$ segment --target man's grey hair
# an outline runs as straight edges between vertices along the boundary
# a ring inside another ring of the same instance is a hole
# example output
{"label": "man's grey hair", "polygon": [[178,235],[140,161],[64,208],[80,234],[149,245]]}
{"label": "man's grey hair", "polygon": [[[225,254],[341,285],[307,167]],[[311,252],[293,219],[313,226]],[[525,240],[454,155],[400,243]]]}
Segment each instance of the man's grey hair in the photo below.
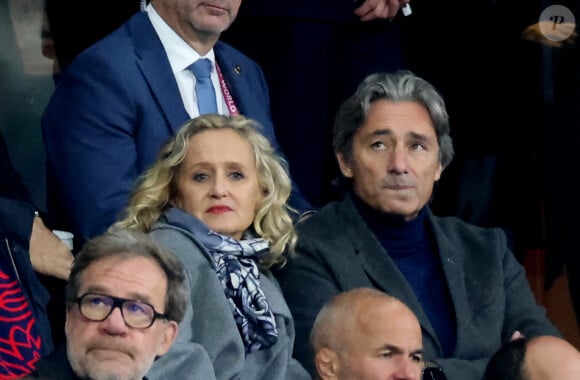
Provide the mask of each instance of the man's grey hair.
{"label": "man's grey hair", "polygon": [[401,70],[393,73],[377,73],[367,76],[359,85],[355,93],[351,96],[340,106],[335,119],[333,131],[333,148],[335,153],[340,153],[348,163],[352,158],[353,138],[356,132],[365,122],[372,103],[378,100],[387,100],[393,102],[411,102],[418,103],[424,106],[428,112],[433,123],[439,147],[439,161],[444,169],[450,163],[454,155],[454,151],[450,131],[449,118],[443,98],[431,84],[409,71]]}

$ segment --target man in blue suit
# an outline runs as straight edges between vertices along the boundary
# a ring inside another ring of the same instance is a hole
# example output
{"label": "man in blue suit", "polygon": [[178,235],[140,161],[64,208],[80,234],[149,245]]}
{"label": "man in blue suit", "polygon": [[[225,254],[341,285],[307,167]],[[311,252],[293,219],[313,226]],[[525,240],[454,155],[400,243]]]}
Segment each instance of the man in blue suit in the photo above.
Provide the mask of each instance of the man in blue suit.
{"label": "man in blue suit", "polygon": [[[198,59],[205,58],[211,60],[211,80],[216,96],[218,114],[240,113],[259,122],[263,127],[262,131],[274,145],[278,146],[271,121],[268,89],[262,71],[256,63],[230,46],[218,40],[222,32],[230,26],[237,14],[241,0],[202,1],[196,0],[152,0],[144,12],[137,13],[118,29],[83,52],[67,67],[43,115],[42,126],[47,158],[48,212],[60,228],[70,230],[79,238],[78,247],[86,240],[101,233],[117,219],[139,174],[154,161],[162,144],[187,120],[199,115],[194,88],[197,80],[189,68]],[[301,213],[311,208],[294,186],[291,205]]]}

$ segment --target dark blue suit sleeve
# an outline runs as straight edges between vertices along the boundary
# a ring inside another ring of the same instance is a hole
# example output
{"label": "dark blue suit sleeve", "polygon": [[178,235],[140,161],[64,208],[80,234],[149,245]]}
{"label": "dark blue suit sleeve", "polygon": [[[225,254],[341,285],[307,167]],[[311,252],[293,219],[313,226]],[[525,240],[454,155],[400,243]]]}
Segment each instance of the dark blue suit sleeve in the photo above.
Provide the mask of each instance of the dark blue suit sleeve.
{"label": "dark blue suit sleeve", "polygon": [[31,199],[28,191],[22,182],[19,173],[14,170],[8,152],[8,150],[1,134],[0,135],[0,197],[4,197],[29,203],[31,203]]}
{"label": "dark blue suit sleeve", "polygon": [[31,203],[28,191],[22,182],[19,175],[12,166],[5,143],[0,133],[0,234],[11,237],[23,246],[28,247],[31,233],[34,216],[34,208]]}
{"label": "dark blue suit sleeve", "polygon": [[22,246],[28,249],[32,229],[33,221],[35,216],[34,209],[30,204],[16,200],[2,197],[0,197],[0,234],[4,236],[8,236]]}
{"label": "dark blue suit sleeve", "polygon": [[48,105],[42,119],[42,129],[46,152],[47,170],[48,211],[54,226],[74,232],[80,243],[105,231],[117,218],[127,201],[135,180],[139,174],[135,138],[138,113],[135,105],[134,98],[125,81],[112,66],[116,63],[107,59],[105,54],[95,54],[89,59],[78,60],[66,70]]}

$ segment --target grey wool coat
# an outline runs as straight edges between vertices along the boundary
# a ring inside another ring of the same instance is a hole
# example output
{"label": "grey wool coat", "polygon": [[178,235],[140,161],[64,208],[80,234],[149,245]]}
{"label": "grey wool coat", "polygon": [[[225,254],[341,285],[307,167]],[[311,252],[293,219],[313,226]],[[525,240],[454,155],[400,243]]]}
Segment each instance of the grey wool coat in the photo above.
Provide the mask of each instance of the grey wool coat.
{"label": "grey wool coat", "polygon": [[184,319],[180,324],[178,336],[168,353],[158,359],[146,376],[150,380],[165,379],[184,380],[228,380],[232,379],[247,380],[306,380],[311,378],[307,372],[292,356],[295,335],[293,319],[278,284],[269,271],[261,271],[260,278],[262,287],[274,314],[279,334],[277,343],[270,348],[246,354],[244,345],[223,290],[216,273],[211,255],[196,238],[192,233],[180,227],[160,221],[155,225],[151,235],[154,240],[174,254],[184,263],[187,278],[191,291],[191,302],[188,302]]}
{"label": "grey wool coat", "polygon": [[505,235],[500,229],[487,229],[474,226],[452,217],[436,217],[429,211],[428,217],[433,229],[446,281],[450,292],[457,325],[457,338],[455,351],[451,357],[443,359],[440,343],[417,298],[405,278],[361,217],[351,199],[347,197],[344,201],[331,203],[297,226],[299,239],[296,255],[277,276],[296,323],[296,358],[312,371],[312,354],[308,344],[308,338],[314,319],[324,303],[340,292],[359,287],[373,287],[398,298],[408,305],[418,318],[422,327],[424,356],[439,363],[450,380],[481,380],[486,365],[492,354],[518,330],[528,337],[540,335],[561,335],[547,318],[543,309],[537,304],[528,284],[524,270],[507,247]]}

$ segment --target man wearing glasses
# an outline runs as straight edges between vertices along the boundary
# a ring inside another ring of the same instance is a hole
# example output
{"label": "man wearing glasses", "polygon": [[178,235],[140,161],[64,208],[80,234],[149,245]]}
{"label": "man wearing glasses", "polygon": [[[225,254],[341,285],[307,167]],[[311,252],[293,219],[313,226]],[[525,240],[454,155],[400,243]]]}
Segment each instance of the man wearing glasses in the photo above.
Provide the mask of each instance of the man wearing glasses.
{"label": "man wearing glasses", "polygon": [[[125,230],[112,230],[87,243],[81,252],[76,257],[66,289],[67,306],[65,331],[67,340],[66,346],[38,362],[36,376],[43,379],[89,379],[142,380],[156,358],[166,353],[177,336],[179,323],[183,317],[189,291],[184,281],[183,265],[170,254],[160,248],[142,234]],[[206,353],[199,348],[190,350],[192,368],[187,369],[203,374],[203,367],[193,368],[194,365],[211,365]]]}

